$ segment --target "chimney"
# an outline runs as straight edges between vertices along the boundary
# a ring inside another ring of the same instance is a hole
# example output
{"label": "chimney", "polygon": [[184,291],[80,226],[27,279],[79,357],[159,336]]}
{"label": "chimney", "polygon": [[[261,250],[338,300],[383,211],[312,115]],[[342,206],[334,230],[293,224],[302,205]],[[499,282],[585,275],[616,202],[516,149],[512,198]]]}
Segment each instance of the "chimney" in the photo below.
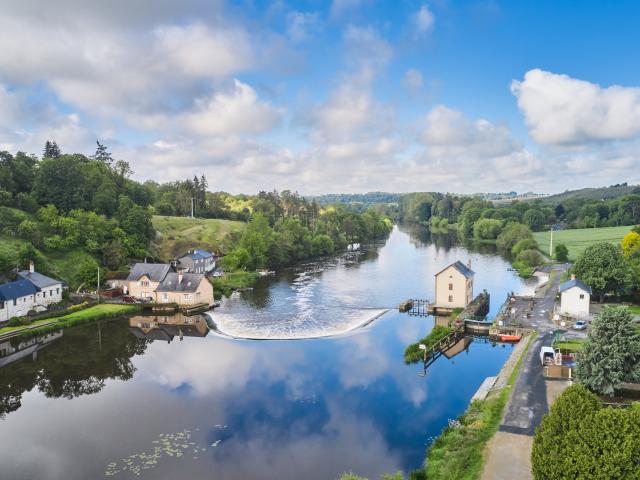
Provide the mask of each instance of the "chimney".
{"label": "chimney", "polygon": [[182,283],[183,277],[183,272],[181,269],[178,273],[178,285]]}
{"label": "chimney", "polygon": [[29,263],[29,269],[30,273],[34,273],[35,271],[34,263],[35,262],[31,261]]}
{"label": "chimney", "polygon": [[469,258],[467,263],[467,267],[471,270],[471,258]]}
{"label": "chimney", "polygon": [[576,280],[576,278],[575,274],[572,274],[571,276],[571,280]]}

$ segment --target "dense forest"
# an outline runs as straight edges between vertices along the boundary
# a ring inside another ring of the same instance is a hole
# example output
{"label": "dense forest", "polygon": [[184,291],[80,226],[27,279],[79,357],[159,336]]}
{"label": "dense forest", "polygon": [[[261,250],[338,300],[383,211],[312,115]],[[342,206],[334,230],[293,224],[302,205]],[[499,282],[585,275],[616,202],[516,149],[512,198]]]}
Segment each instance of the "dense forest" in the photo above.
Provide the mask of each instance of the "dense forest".
{"label": "dense forest", "polygon": [[155,257],[152,240],[157,236],[152,221],[153,215],[188,216],[240,220],[249,223],[245,233],[231,236],[232,247],[227,263],[229,268],[245,270],[288,265],[302,259],[334,252],[350,243],[368,241],[383,237],[390,231],[391,221],[374,211],[355,212],[343,206],[321,206],[314,200],[308,201],[296,192],[282,191],[260,192],[256,195],[233,195],[223,192],[210,192],[204,174],[191,179],[160,184],[152,181],[140,183],[131,179],[132,170],[126,161],[114,159],[106,146],[98,142],[96,152],[90,156],[63,153],[55,142],[47,141],[41,158],[23,153],[0,152],[0,275],[7,279],[16,265],[23,268],[33,259],[39,272],[58,274],[48,260],[64,258],[66,262],[75,264],[73,278],[62,278],[76,285],[86,282],[95,282],[99,266],[112,270],[124,269],[131,260]]}

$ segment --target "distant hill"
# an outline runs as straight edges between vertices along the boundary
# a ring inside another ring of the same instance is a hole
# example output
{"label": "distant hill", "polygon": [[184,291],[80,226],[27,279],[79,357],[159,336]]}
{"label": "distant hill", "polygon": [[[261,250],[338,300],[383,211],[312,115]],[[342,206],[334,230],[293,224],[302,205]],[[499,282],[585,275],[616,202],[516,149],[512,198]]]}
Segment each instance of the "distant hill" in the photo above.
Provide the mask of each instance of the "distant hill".
{"label": "distant hill", "polygon": [[366,205],[381,204],[398,203],[403,194],[383,192],[370,192],[363,194],[326,194],[315,196],[311,196],[305,197],[310,201],[315,199],[316,202],[321,205],[327,205],[336,203],[351,204],[359,204]]}
{"label": "distant hill", "polygon": [[543,203],[556,204],[570,199],[585,200],[605,200],[617,198],[632,194],[640,194],[640,186],[636,185],[628,185],[625,183],[618,185],[613,185],[608,187],[590,188],[585,188],[577,190],[568,191],[558,194],[549,196],[542,199]]}

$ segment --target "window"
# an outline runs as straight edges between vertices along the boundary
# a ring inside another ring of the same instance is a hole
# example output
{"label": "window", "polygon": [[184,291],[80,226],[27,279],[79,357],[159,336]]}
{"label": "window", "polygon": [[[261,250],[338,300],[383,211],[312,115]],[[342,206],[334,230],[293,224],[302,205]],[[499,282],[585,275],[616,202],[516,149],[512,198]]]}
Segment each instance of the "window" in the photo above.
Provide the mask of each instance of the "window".
{"label": "window", "polygon": [[448,300],[449,302],[453,302],[453,296],[451,295],[449,295]]}
{"label": "window", "polygon": [[59,289],[60,291],[59,287],[57,288],[56,289],[56,294],[59,294]]}
{"label": "window", "polygon": [[16,306],[17,304],[17,299],[13,299],[13,305]]}
{"label": "window", "polygon": [[580,294],[579,298],[582,300],[583,298],[584,300],[584,294]]}
{"label": "window", "polygon": [[451,283],[449,283],[449,289],[450,291],[453,290],[453,284]]}
{"label": "window", "polygon": [[0,301],[0,310],[4,309],[5,307],[5,303],[4,301]]}

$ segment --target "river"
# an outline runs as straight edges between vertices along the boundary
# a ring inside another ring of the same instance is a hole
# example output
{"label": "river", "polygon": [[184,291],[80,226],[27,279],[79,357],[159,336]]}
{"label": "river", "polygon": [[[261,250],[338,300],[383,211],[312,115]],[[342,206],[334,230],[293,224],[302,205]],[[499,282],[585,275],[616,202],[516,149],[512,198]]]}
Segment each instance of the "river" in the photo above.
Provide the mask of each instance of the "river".
{"label": "river", "polygon": [[458,245],[452,235],[432,235],[424,229],[395,228],[387,241],[360,251],[304,264],[261,280],[255,289],[227,299],[212,315],[218,331],[208,331],[204,317],[135,317],[76,327],[27,345],[0,346],[5,365],[0,369],[0,436],[1,479],[173,478],[210,479],[333,479],[346,470],[378,479],[381,474],[420,467],[428,444],[450,420],[460,415],[485,376],[497,374],[512,348],[476,340],[452,359],[441,357],[421,377],[422,365],[404,365],[402,358],[404,347],[425,335],[433,327],[433,317],[413,317],[396,312],[397,303],[407,298],[433,298],[434,273],[455,260],[472,261],[476,293],[485,288],[492,294],[491,314],[495,314],[507,292],[528,288],[488,246],[482,252]]}

